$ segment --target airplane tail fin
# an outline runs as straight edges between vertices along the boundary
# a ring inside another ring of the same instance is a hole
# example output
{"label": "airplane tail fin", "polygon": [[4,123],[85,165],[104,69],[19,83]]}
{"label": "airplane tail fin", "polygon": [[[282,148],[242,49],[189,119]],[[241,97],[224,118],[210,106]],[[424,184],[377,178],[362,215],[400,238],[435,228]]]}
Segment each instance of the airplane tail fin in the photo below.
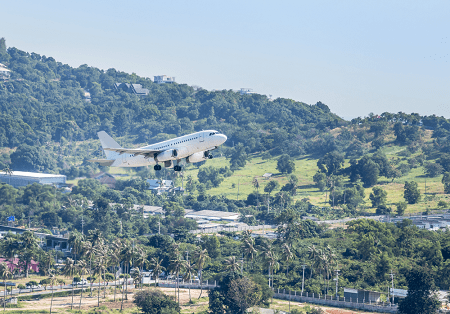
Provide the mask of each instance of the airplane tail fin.
{"label": "airplane tail fin", "polygon": [[[121,148],[121,146],[110,136],[104,131],[101,131],[97,133],[97,134],[100,140],[101,144],[103,148]],[[110,151],[104,150],[107,159],[114,159],[114,157],[117,157],[118,153]]]}

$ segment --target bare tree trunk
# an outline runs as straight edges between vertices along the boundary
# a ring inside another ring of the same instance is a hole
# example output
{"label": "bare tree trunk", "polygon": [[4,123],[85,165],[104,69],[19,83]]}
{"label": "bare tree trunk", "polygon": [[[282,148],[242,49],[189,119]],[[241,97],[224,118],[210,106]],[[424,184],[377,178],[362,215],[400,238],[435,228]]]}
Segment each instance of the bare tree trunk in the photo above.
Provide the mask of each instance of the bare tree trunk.
{"label": "bare tree trunk", "polygon": [[198,299],[200,299],[202,294],[202,288],[203,282],[202,278],[203,280],[202,273],[202,269],[200,269],[200,283],[201,291],[199,296]]}

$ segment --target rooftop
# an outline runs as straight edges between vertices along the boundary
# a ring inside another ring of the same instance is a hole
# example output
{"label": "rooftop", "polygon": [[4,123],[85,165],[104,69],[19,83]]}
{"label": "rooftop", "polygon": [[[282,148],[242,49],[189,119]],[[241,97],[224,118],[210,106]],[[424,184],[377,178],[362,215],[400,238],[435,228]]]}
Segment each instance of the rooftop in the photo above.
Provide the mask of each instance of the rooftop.
{"label": "rooftop", "polygon": [[[30,172],[16,171],[12,171],[11,174],[12,177],[24,177],[43,178],[64,178],[67,176],[63,175],[53,174],[42,173]],[[0,176],[9,176],[9,174],[5,172],[0,171]]]}

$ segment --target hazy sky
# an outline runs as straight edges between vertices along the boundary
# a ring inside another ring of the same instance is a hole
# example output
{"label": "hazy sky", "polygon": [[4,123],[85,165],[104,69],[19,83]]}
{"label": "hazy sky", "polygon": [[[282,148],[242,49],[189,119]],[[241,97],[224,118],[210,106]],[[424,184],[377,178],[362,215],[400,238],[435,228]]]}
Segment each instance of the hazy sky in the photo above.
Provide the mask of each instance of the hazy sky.
{"label": "hazy sky", "polygon": [[450,119],[450,1],[282,1],[179,1],[175,0],[163,1],[83,1],[30,1],[2,1],[0,8],[0,37],[5,37],[7,45],[48,56],[75,67],[86,64],[104,69],[112,68],[148,77],[164,74],[176,77],[177,82],[200,86],[207,89],[229,89],[252,88],[258,93],[294,99],[310,104],[322,101],[341,117],[349,118],[387,111],[442,115]]}

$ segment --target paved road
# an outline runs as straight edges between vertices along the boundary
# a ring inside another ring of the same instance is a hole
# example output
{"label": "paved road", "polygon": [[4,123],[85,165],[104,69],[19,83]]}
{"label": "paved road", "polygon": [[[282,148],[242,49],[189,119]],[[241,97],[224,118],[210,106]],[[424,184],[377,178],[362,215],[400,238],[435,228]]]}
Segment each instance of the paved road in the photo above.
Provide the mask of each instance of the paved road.
{"label": "paved road", "polygon": [[[68,285],[56,285],[53,288],[48,285],[46,291],[43,287],[34,289],[20,289],[20,294],[28,293],[32,293],[34,295],[38,295],[52,293],[52,289],[54,292],[63,291],[72,289],[72,285],[70,284]],[[74,289],[89,288],[91,287],[90,283],[83,285],[73,285]],[[7,296],[15,295],[19,295],[19,289],[13,289],[11,293],[7,292]],[[4,287],[0,287],[0,297],[4,296]],[[116,282],[107,282],[106,287],[114,286]],[[121,285],[125,282],[122,280],[118,280],[116,285]],[[128,279],[128,285],[131,286],[133,282],[133,279]],[[98,282],[92,284],[93,289],[94,288],[99,286]],[[103,287],[103,283],[101,283],[101,287]]]}

